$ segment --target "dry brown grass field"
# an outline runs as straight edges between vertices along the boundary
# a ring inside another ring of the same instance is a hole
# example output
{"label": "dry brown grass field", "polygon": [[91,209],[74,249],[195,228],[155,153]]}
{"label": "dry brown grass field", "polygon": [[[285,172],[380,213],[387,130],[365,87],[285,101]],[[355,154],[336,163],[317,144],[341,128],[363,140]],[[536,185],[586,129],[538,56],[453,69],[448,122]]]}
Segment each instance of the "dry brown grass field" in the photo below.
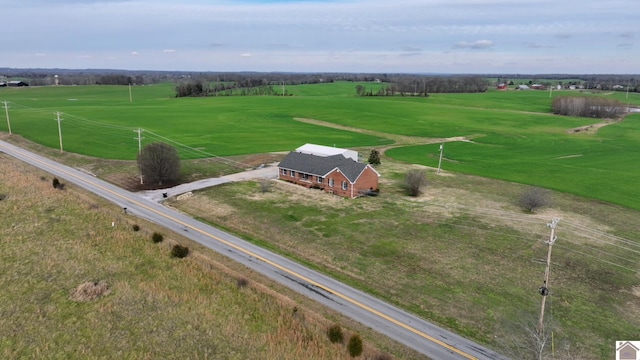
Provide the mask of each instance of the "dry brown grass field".
{"label": "dry brown grass field", "polygon": [[[0,154],[0,289],[0,359],[44,358],[56,359],[350,359],[345,344],[331,344],[325,330],[334,323],[342,324],[346,340],[352,333],[361,333],[365,344],[364,358],[373,359],[391,358],[388,352],[399,358],[421,359],[425,358],[268,280],[225,258],[173,234],[164,232],[165,241],[155,245],[150,239],[153,232],[163,232],[161,228],[121,213],[119,208],[67,184],[64,190],[53,189],[51,176]],[[188,257],[181,259],[170,258],[170,244],[188,245],[191,251]],[[134,223],[141,227],[137,232],[132,229]]]}

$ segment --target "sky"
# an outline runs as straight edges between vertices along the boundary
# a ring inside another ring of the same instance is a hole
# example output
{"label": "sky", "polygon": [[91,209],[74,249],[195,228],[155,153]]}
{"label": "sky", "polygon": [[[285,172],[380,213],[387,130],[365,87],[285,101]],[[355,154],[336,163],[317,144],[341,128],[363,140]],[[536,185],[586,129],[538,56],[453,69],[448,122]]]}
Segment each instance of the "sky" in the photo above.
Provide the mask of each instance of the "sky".
{"label": "sky", "polygon": [[0,67],[28,68],[105,69],[186,71],[332,72],[391,73],[521,74],[640,74],[640,3],[636,0],[280,0],[171,0],[0,0],[3,16]]}

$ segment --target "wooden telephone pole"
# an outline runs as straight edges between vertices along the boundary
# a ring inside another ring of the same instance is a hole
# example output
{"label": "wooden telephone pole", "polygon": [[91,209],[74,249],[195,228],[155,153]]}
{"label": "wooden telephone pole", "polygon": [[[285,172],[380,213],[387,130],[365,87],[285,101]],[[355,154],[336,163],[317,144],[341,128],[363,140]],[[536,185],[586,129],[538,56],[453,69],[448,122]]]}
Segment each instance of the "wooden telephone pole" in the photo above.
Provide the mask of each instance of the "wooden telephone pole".
{"label": "wooden telephone pole", "polygon": [[538,335],[543,334],[544,330],[543,320],[544,316],[545,304],[546,298],[549,293],[549,288],[548,290],[550,271],[552,246],[553,246],[557,238],[555,231],[559,218],[554,218],[551,223],[547,224],[551,231],[549,240],[545,242],[548,246],[548,252],[543,286],[539,288],[539,291],[542,296],[541,308],[539,320],[537,328]]}

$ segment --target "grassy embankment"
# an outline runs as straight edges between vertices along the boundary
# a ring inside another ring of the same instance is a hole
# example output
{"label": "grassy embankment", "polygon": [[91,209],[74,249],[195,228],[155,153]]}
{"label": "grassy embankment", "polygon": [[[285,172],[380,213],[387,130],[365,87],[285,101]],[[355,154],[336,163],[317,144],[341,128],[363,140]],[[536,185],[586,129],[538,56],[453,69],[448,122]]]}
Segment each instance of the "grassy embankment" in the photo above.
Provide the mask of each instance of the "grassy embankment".
{"label": "grassy embankment", "polygon": [[[64,191],[53,189],[51,177],[5,156],[0,156],[0,246],[0,287],[0,357],[7,359],[41,358],[68,359],[102,358],[109,359],[350,359],[344,345],[330,343],[325,332],[332,323],[339,322],[351,329],[344,328],[346,336],[356,331],[363,333],[367,356],[382,354],[375,347],[386,349],[399,357],[418,359],[422,357],[322,308],[318,305],[212,252],[166,231],[164,243],[154,244],[150,239],[151,233],[162,229],[138,219],[124,216],[117,207],[67,185]],[[110,292],[100,298],[85,302],[71,301],[71,292],[83,282],[107,281]],[[169,245],[177,242],[190,247],[191,253],[186,259],[171,259]],[[139,233],[131,230],[134,222],[141,226]]]}

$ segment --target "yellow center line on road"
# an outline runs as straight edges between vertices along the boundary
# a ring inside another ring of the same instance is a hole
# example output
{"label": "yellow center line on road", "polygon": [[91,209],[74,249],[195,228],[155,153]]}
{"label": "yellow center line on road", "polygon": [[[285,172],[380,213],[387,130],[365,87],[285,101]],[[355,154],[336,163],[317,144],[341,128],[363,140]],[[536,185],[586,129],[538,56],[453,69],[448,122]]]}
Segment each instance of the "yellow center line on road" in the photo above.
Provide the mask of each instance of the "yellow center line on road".
{"label": "yellow center line on road", "polygon": [[[191,229],[201,234],[266,263],[273,267],[289,274],[317,287],[321,288],[354,305],[378,316],[419,336],[454,352],[470,360],[477,360],[479,359],[455,347],[433,337],[406,324],[397,320],[339,292],[333,290],[285,267],[256,254],[251,251],[206,232],[171,216],[154,209],[144,204],[113,191],[97,183],[83,179],[75,174],[70,172],[63,168],[56,168],[60,171],[72,178],[89,183],[98,188],[124,200],[128,201],[169,220],[171,220],[183,226]],[[24,155],[37,162],[46,166],[52,166],[28,154]]]}

